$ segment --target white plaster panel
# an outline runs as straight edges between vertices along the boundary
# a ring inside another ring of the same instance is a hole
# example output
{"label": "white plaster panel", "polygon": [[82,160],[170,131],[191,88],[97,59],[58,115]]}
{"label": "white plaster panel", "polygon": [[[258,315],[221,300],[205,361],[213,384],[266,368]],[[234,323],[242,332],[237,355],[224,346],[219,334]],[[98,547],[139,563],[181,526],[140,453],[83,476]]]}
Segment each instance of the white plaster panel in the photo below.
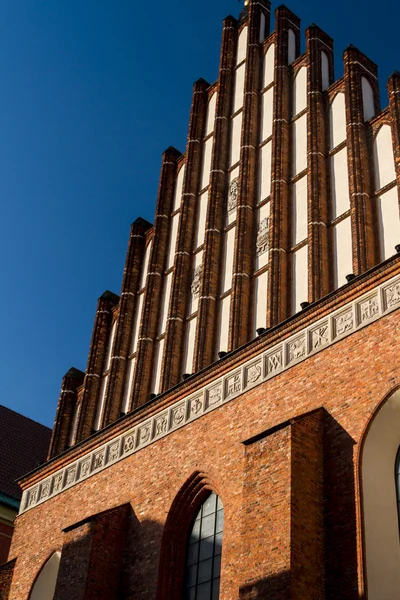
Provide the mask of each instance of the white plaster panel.
{"label": "white plaster panel", "polygon": [[80,413],[81,403],[75,405],[73,413],[73,418],[71,423],[69,435],[67,444],[71,447],[74,443],[77,430]]}
{"label": "white plaster panel", "polygon": [[293,123],[293,176],[299,173],[307,167],[307,116],[306,114]]}
{"label": "white plaster panel", "polygon": [[187,322],[186,326],[185,343],[184,353],[183,368],[183,373],[193,373],[193,363],[195,343],[196,327],[197,322],[197,318],[193,318]]}
{"label": "white plaster panel", "polygon": [[350,209],[349,185],[348,176],[347,149],[343,148],[342,150],[331,157],[331,175],[332,197],[332,218],[334,219]]}
{"label": "white plaster panel", "polygon": [[244,83],[245,75],[245,64],[243,64],[236,70],[235,79],[235,87],[234,100],[233,113],[240,109],[243,105]]}
{"label": "white plaster panel", "polygon": [[100,428],[102,420],[104,409],[105,407],[106,393],[108,381],[108,375],[104,375],[101,380],[98,404],[97,405],[96,415],[94,425],[94,429],[97,430]]}
{"label": "white plaster panel", "polygon": [[390,125],[384,124],[379,130],[375,138],[374,143],[375,182],[376,184],[375,189],[378,190],[396,179],[392,140],[391,135],[391,129]]}
{"label": "white plaster panel", "polygon": [[169,242],[167,259],[166,266],[166,271],[173,266],[174,262],[176,246],[178,229],[180,213],[176,213],[173,217],[171,221],[170,228],[170,238]]}
{"label": "white plaster panel", "polygon": [[259,167],[260,171],[259,178],[259,201],[261,201],[269,196],[271,191],[271,154],[272,142],[270,141],[261,148],[259,154]]}
{"label": "white plaster panel", "polygon": [[400,553],[395,475],[396,456],[400,445],[400,392],[396,390],[376,414],[367,433],[362,454],[361,471],[362,477],[366,570],[369,600],[388,600],[400,598],[400,572],[398,566],[400,562]]}
{"label": "white plaster panel", "polygon": [[381,260],[384,260],[396,253],[395,246],[400,243],[400,228],[399,209],[397,187],[394,187],[379,197],[377,199],[377,205],[379,232],[381,255]]}
{"label": "white plaster panel", "polygon": [[266,35],[266,17],[264,13],[262,12],[261,11],[260,20],[260,34],[259,41],[261,42],[265,39]]}
{"label": "white plaster panel", "polygon": [[[234,210],[226,212],[226,224],[230,224],[234,222],[236,219],[236,214],[237,210],[235,208]],[[234,180],[239,177],[239,167],[236,167],[234,170],[229,173],[229,187],[233,179]]]}
{"label": "white plaster panel", "polygon": [[362,84],[363,106],[364,121],[366,121],[371,119],[375,115],[374,100],[374,96],[372,88],[368,80],[364,77],[361,78]]}
{"label": "white plaster panel", "polygon": [[353,273],[352,252],[351,217],[348,217],[334,227],[334,290],[347,282],[346,275]]}
{"label": "white plaster panel", "polygon": [[207,116],[206,129],[206,135],[210,134],[214,129],[215,114],[216,108],[216,104],[217,94],[218,93],[214,92],[209,101],[208,106]]}
{"label": "white plaster panel", "polygon": [[[270,201],[258,209],[257,214],[257,243],[259,239],[260,226],[264,225],[266,219],[269,219],[270,213]],[[268,264],[269,254],[269,250],[263,250],[260,252],[257,247],[256,255],[255,268],[256,272],[257,271]]]}
{"label": "white plaster panel", "polygon": [[203,244],[205,235],[205,226],[207,213],[208,197],[208,191],[207,191],[201,195],[198,201],[198,215],[197,228],[195,234],[195,248],[197,248]]}
{"label": "white plaster panel", "polygon": [[307,67],[302,67],[297,74],[294,80],[293,87],[293,116],[295,116],[307,107]]}
{"label": "white plaster panel", "polygon": [[[189,316],[198,310],[199,296],[192,293],[189,294],[188,311],[188,316]],[[193,274],[196,269],[202,265],[203,257],[203,250],[195,254],[193,258]]]}
{"label": "white plaster panel", "polygon": [[160,317],[159,334],[161,334],[165,332],[168,314],[169,305],[171,289],[172,279],[173,273],[171,272],[164,278],[164,290],[160,313]]}
{"label": "white plaster panel", "polygon": [[138,340],[142,313],[144,297],[144,293],[137,296],[137,301],[134,319],[133,325],[132,340],[132,344],[131,351],[132,353],[136,351],[137,347]]}
{"label": "white plaster panel", "polygon": [[239,161],[240,157],[241,136],[242,116],[242,111],[232,120],[231,141],[230,166],[234,165]]}
{"label": "white plaster panel", "polygon": [[183,186],[185,171],[185,164],[183,164],[178,173],[174,197],[173,208],[172,210],[174,211],[180,208],[182,197]]}
{"label": "white plaster panel", "polygon": [[293,313],[298,312],[301,308],[300,303],[303,302],[308,301],[308,245],[304,246],[294,253],[293,258]]}
{"label": "white plaster panel", "polygon": [[345,101],[345,94],[341,92],[335,96],[330,108],[330,145],[331,149],[334,148],[346,139],[346,124]]}
{"label": "white plaster panel", "polygon": [[264,57],[263,72],[263,87],[265,87],[271,83],[274,79],[274,71],[275,49],[275,45],[271,44],[266,53]]}
{"label": "white plaster panel", "polygon": [[222,351],[228,351],[229,325],[230,306],[231,300],[231,296],[227,296],[222,300],[220,302],[219,327],[218,333],[217,348],[217,352]]}
{"label": "white plaster panel", "polygon": [[327,54],[323,51],[321,51],[321,67],[322,85],[322,89],[323,91],[327,89],[330,85],[329,80],[329,60]]}
{"label": "white plaster panel", "polygon": [[201,190],[209,184],[211,164],[212,153],[213,141],[213,137],[210,137],[203,145],[203,162],[202,167],[201,186]]}
{"label": "white plaster panel", "polygon": [[140,281],[139,285],[139,289],[141,289],[145,286],[149,263],[151,252],[152,244],[152,240],[150,240],[145,249],[145,251],[142,268]]}
{"label": "white plaster panel", "polygon": [[232,227],[228,232],[224,234],[224,259],[222,273],[222,283],[221,294],[231,289],[232,285],[233,259],[234,255],[235,237],[236,227]]}
{"label": "white plaster panel", "polygon": [[267,295],[268,275],[268,271],[266,271],[254,279],[256,280],[254,282],[255,287],[254,296],[255,300],[254,315],[254,336],[258,328],[265,328],[266,326]]}
{"label": "white plaster panel", "polygon": [[126,383],[123,400],[122,408],[121,411],[127,413],[130,409],[130,400],[132,391],[133,383],[133,379],[136,359],[135,358],[128,360],[128,366],[126,379]]}
{"label": "white plaster panel", "polygon": [[111,359],[113,347],[115,336],[117,323],[117,319],[115,319],[112,325],[111,331],[108,344],[105,367],[105,371],[107,371],[110,367],[111,363]]}
{"label": "white plaster panel", "polygon": [[261,100],[262,105],[261,116],[261,137],[260,141],[263,141],[272,135],[273,113],[273,87],[268,90],[262,95]]}
{"label": "white plaster panel", "polygon": [[296,37],[294,32],[291,28],[288,31],[288,64],[289,64],[293,63],[296,58]]}
{"label": "white plaster panel", "polygon": [[292,205],[293,209],[292,220],[293,225],[292,236],[292,245],[295,245],[307,238],[308,234],[307,184],[307,176],[305,176],[292,185],[293,200]]}
{"label": "white plaster panel", "polygon": [[160,388],[161,376],[162,364],[164,345],[164,338],[157,343],[155,354],[154,372],[152,384],[152,392],[157,394],[161,391]]}
{"label": "white plaster panel", "polygon": [[240,33],[238,40],[237,51],[237,57],[236,64],[238,64],[242,62],[246,57],[247,48],[248,26],[244,27]]}
{"label": "white plaster panel", "polygon": [[53,600],[56,586],[61,556],[61,552],[55,552],[46,563],[35,582],[28,600]]}

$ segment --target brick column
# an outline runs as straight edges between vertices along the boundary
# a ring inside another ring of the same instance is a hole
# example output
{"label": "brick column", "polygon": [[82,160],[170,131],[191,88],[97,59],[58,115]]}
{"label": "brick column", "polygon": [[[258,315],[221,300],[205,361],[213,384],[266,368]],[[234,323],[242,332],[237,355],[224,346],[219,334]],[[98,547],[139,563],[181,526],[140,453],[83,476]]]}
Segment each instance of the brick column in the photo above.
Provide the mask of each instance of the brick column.
{"label": "brick column", "polygon": [[123,552],[125,547],[128,530],[129,505],[123,505],[74,525],[64,530],[65,535],[55,593],[54,600],[96,600],[100,598],[104,600],[114,600],[118,595]]}
{"label": "brick column", "polygon": [[162,286],[166,260],[170,221],[175,189],[178,163],[181,153],[174,148],[170,147],[163,153],[154,226],[153,239],[142,311],[142,317],[138,339],[137,354],[133,384],[133,399],[132,406],[134,407],[147,401],[150,390],[154,357],[154,345],[157,334],[160,306],[162,299]]}
{"label": "brick column", "polygon": [[217,308],[216,303],[221,276],[223,228],[226,208],[227,186],[226,182],[229,158],[230,125],[229,121],[232,102],[237,35],[237,21],[230,16],[224,20],[218,82],[214,131],[212,159],[205,234],[202,277],[198,309],[197,335],[195,347],[195,373],[213,361],[216,339]]}
{"label": "brick column", "polygon": [[388,81],[388,89],[392,136],[396,174],[399,203],[400,208],[400,72],[395,71],[390,77]]}
{"label": "brick column", "polygon": [[321,54],[322,50],[327,55],[329,63],[329,84],[333,83],[334,73],[333,40],[315,25],[311,25],[306,32],[306,37],[308,64],[308,130],[307,143],[308,165],[308,265],[308,296],[311,302],[318,300],[329,292],[329,273],[330,267],[328,237],[328,190],[326,146],[327,133],[325,107],[322,84],[322,64]]}
{"label": "brick column", "polygon": [[115,420],[120,412],[127,370],[127,361],[129,357],[135,311],[137,307],[137,294],[143,260],[146,238],[146,232],[153,226],[147,221],[139,217],[132,225],[131,229],[128,249],[123,278],[117,326],[114,341],[104,417],[104,426]]}
{"label": "brick column", "polygon": [[91,342],[84,384],[82,400],[82,407],[77,432],[76,443],[89,436],[94,424],[100,386],[100,382],[103,371],[104,362],[111,328],[112,318],[112,309],[118,302],[118,296],[108,291],[107,291],[99,298],[98,302]]}
{"label": "brick column", "polygon": [[352,231],[353,257],[353,269],[356,276],[372,267],[376,262],[376,253],[374,233],[374,216],[371,198],[371,180],[372,166],[367,145],[367,136],[364,121],[362,84],[361,79],[364,74],[374,90],[376,111],[379,112],[379,95],[376,65],[353,46],[349,46],[344,53],[344,76],[346,101],[347,144]]}
{"label": "brick column", "polygon": [[77,390],[83,383],[85,375],[83,372],[72,367],[63,378],[57,410],[53,428],[49,451],[48,460],[64,451],[65,447],[67,446],[73,419],[75,409],[77,402]]}
{"label": "brick column", "polygon": [[259,140],[259,127],[260,119],[259,102],[261,53],[260,38],[260,26],[262,7],[266,16],[266,27],[269,31],[269,11],[270,3],[266,0],[259,1],[251,0],[248,9],[248,43],[246,61],[240,159],[239,185],[236,218],[235,243],[233,266],[232,289],[230,312],[230,329],[228,346],[230,350],[239,347],[249,340],[250,334],[250,323],[252,303],[251,298],[252,293],[250,277],[254,269],[255,247],[254,220],[254,210],[256,203],[257,181],[257,156]]}
{"label": "brick column", "polygon": [[275,325],[289,316],[290,308],[289,261],[290,239],[290,212],[289,183],[291,159],[290,152],[290,84],[288,61],[288,30],[292,29],[296,37],[297,47],[296,57],[299,52],[299,19],[284,6],[279,6],[275,13],[276,30],[275,49],[275,81],[273,107],[273,125],[271,179],[270,243],[269,258],[269,275],[267,321],[268,328]]}
{"label": "brick column", "polygon": [[186,154],[186,167],[183,188],[183,199],[178,232],[169,310],[165,336],[164,355],[161,380],[161,389],[165,390],[178,383],[180,374],[180,367],[182,359],[184,323],[188,297],[188,293],[190,289],[192,249],[196,211],[196,206],[199,189],[203,141],[208,101],[207,89],[209,85],[205,80],[199,79],[194,86]]}

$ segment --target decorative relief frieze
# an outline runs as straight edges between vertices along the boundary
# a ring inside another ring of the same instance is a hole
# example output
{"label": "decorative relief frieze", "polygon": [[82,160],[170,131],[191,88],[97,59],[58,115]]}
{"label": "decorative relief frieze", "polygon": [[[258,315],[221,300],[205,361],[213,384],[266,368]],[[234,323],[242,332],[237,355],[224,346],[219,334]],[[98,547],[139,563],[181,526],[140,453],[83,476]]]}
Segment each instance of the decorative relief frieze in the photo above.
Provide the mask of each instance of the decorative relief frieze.
{"label": "decorative relief frieze", "polygon": [[232,212],[236,209],[237,205],[238,193],[238,185],[239,181],[237,177],[231,181],[229,189],[228,198],[228,213]]}
{"label": "decorative relief frieze", "polygon": [[21,512],[27,511],[59,494],[64,490],[111,465],[180,428],[212,410],[217,409],[225,402],[231,401],[247,390],[275,376],[301,361],[371,323],[378,318],[400,307],[400,275],[380,287],[330,315],[310,325],[302,331],[283,341],[277,346],[268,349],[255,358],[228,373],[189,397],[179,401],[168,409],[164,410],[100,447],[37,484],[24,491],[21,507]]}
{"label": "decorative relief frieze", "polygon": [[270,221],[269,217],[265,217],[259,224],[259,226],[256,241],[256,249],[257,257],[261,255],[269,249],[269,237]]}
{"label": "decorative relief frieze", "polygon": [[200,291],[201,281],[202,269],[202,265],[199,265],[194,269],[191,288],[191,291],[193,299],[197,299],[199,297]]}

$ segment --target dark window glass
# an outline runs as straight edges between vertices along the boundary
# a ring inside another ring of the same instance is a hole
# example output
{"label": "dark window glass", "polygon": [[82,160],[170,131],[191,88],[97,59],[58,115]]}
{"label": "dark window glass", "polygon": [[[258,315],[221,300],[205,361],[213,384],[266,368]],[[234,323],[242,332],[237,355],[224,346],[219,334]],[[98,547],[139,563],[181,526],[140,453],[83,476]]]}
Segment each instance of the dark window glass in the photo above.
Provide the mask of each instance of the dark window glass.
{"label": "dark window glass", "polygon": [[224,517],[222,504],[218,496],[212,492],[204,502],[198,512],[189,532],[187,545],[184,590],[184,600],[218,600],[219,596],[223,523]]}

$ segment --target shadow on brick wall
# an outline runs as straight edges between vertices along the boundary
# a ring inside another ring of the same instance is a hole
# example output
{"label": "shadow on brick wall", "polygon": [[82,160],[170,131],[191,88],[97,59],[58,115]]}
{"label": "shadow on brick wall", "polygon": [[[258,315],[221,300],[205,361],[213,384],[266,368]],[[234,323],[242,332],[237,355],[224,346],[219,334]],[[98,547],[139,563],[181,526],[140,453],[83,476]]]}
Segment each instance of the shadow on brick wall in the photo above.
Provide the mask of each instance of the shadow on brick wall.
{"label": "shadow on brick wall", "polygon": [[239,593],[239,600],[282,600],[291,597],[290,582],[290,571],[284,571],[284,572],[264,578],[241,587]]}
{"label": "shadow on brick wall", "polygon": [[0,566],[0,600],[7,600],[9,596],[9,593],[15,565],[16,563],[16,558]]}

